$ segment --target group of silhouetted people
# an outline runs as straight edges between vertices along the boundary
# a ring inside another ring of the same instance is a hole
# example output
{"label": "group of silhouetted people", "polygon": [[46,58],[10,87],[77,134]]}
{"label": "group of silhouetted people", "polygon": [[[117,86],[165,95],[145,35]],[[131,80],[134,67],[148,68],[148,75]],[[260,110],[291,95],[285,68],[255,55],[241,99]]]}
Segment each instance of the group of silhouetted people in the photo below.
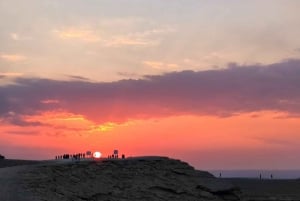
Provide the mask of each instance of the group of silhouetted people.
{"label": "group of silhouetted people", "polygon": [[[55,160],[62,160],[67,159],[78,160],[91,157],[87,152],[87,154],[83,153],[79,153],[75,154],[67,154],[59,155],[55,156]],[[119,159],[119,155],[117,154],[111,154],[113,155],[108,155],[107,159]],[[125,159],[125,154],[122,154],[121,157],[123,159]]]}
{"label": "group of silhouetted people", "polygon": [[[259,175],[259,179],[262,180],[263,178],[261,172]],[[220,171],[219,176],[219,178],[222,178],[222,173]],[[273,174],[270,174],[270,179],[273,179]]]}
{"label": "group of silhouetted people", "polygon": [[75,154],[66,154],[55,156],[56,161],[57,160],[66,159],[79,160],[86,157],[86,154],[84,153],[79,153]]}
{"label": "group of silhouetted people", "polygon": [[[113,155],[108,155],[108,159],[118,159],[119,158],[118,154],[111,154]],[[121,159],[125,159],[125,155],[123,153],[121,157],[123,158]]]}
{"label": "group of silhouetted people", "polygon": [[[270,179],[273,179],[273,174],[270,174]],[[262,174],[259,175],[260,180],[262,180]]]}

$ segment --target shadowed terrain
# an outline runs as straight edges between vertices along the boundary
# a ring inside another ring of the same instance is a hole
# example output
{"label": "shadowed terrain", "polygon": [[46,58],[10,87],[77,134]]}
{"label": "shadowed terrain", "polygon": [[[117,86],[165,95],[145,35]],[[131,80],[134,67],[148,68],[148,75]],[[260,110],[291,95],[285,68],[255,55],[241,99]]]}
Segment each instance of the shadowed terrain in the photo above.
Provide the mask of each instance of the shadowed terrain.
{"label": "shadowed terrain", "polygon": [[9,167],[15,166],[26,165],[30,165],[34,164],[41,163],[41,161],[25,160],[21,160],[7,159],[0,159],[0,168]]}
{"label": "shadowed terrain", "polygon": [[210,173],[196,170],[184,162],[163,157],[140,157],[131,159],[119,160],[86,161],[75,163],[69,163],[57,165],[46,165],[38,166],[31,171],[27,172],[23,176],[26,186],[35,196],[37,200],[59,200],[64,201],[71,200],[76,201],[89,200],[93,201],[108,200],[114,201],[127,200],[135,201],[136,200],[150,200],[154,201],[163,200],[240,200],[238,192],[229,182],[220,180],[213,177]]}
{"label": "shadowed terrain", "polygon": [[[260,201],[264,200],[291,201],[295,201],[300,200],[300,180],[270,180],[248,179],[224,179],[216,178],[208,172],[196,170],[185,162],[164,157],[135,157],[124,159],[106,159],[95,161],[91,160],[75,161],[69,160],[47,161],[40,162],[34,161],[1,160],[0,177],[0,200],[7,201],[106,201],[124,201],[128,200],[133,201],[157,201],[170,200],[193,201],[200,200],[204,201],[208,200],[213,201],[231,200]],[[3,167],[13,165],[15,167]]]}
{"label": "shadowed terrain", "polygon": [[225,181],[229,181],[240,188],[243,194],[244,199],[249,200],[283,200],[287,201],[291,200],[296,201],[296,200],[300,201],[300,179],[261,179],[263,180],[255,179],[235,178],[233,179],[224,179]]}

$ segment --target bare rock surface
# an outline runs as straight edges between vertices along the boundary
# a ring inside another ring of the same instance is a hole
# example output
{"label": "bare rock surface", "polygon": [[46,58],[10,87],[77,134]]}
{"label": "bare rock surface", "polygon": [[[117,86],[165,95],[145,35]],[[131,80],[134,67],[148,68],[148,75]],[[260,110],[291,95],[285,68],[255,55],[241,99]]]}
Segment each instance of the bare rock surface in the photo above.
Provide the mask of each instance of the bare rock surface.
{"label": "bare rock surface", "polygon": [[31,201],[30,195],[31,193],[26,192],[20,183],[22,183],[21,179],[20,178],[22,174],[22,172],[28,170],[28,166],[14,166],[16,167],[12,167],[0,168],[0,200],[3,201]]}
{"label": "bare rock surface", "polygon": [[37,161],[23,160],[6,159],[1,159],[0,162],[0,168],[9,167],[24,165],[30,165],[34,164],[41,163],[41,161]]}
{"label": "bare rock surface", "polygon": [[39,165],[23,174],[22,179],[25,189],[35,196],[31,200],[62,201],[126,201],[140,201],[147,200],[152,201],[175,200],[185,201],[208,200],[240,200],[239,193],[229,182],[217,179],[207,172],[196,170],[184,162],[163,157],[137,157],[137,158],[103,160],[99,161],[84,161],[61,164],[45,165]]}
{"label": "bare rock surface", "polygon": [[[76,162],[71,160],[43,161],[0,160],[0,201],[57,201],[93,201],[104,200],[108,201],[145,200],[153,201],[168,200],[194,201],[201,200],[205,201],[208,200],[215,201],[220,200],[287,201],[300,201],[300,180],[263,180],[242,178],[230,179],[221,179],[213,177],[210,173],[203,171],[196,170],[184,162],[164,157],[136,157],[123,160],[116,160],[84,161]],[[239,190],[233,186],[238,186]]]}

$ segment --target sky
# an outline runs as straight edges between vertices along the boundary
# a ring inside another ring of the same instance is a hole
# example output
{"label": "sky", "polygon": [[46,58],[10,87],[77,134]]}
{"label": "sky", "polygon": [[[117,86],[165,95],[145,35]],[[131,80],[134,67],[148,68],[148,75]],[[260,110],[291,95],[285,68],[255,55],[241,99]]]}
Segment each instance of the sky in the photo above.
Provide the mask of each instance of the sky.
{"label": "sky", "polygon": [[59,154],[101,150],[105,157],[117,149],[128,156],[149,155],[162,155],[183,160],[200,169],[300,169],[298,155],[300,148],[300,17],[298,0],[244,0],[174,0],[170,1],[154,0],[25,0],[0,0],[0,153],[8,158],[33,159],[50,159]]}

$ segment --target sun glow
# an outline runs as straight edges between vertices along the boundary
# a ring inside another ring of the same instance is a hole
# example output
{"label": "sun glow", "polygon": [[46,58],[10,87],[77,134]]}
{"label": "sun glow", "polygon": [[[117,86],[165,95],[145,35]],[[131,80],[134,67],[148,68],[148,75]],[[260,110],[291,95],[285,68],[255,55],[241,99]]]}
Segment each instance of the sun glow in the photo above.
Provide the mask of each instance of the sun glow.
{"label": "sun glow", "polygon": [[101,158],[102,154],[100,152],[96,151],[95,153],[94,151],[93,157],[97,159]]}

